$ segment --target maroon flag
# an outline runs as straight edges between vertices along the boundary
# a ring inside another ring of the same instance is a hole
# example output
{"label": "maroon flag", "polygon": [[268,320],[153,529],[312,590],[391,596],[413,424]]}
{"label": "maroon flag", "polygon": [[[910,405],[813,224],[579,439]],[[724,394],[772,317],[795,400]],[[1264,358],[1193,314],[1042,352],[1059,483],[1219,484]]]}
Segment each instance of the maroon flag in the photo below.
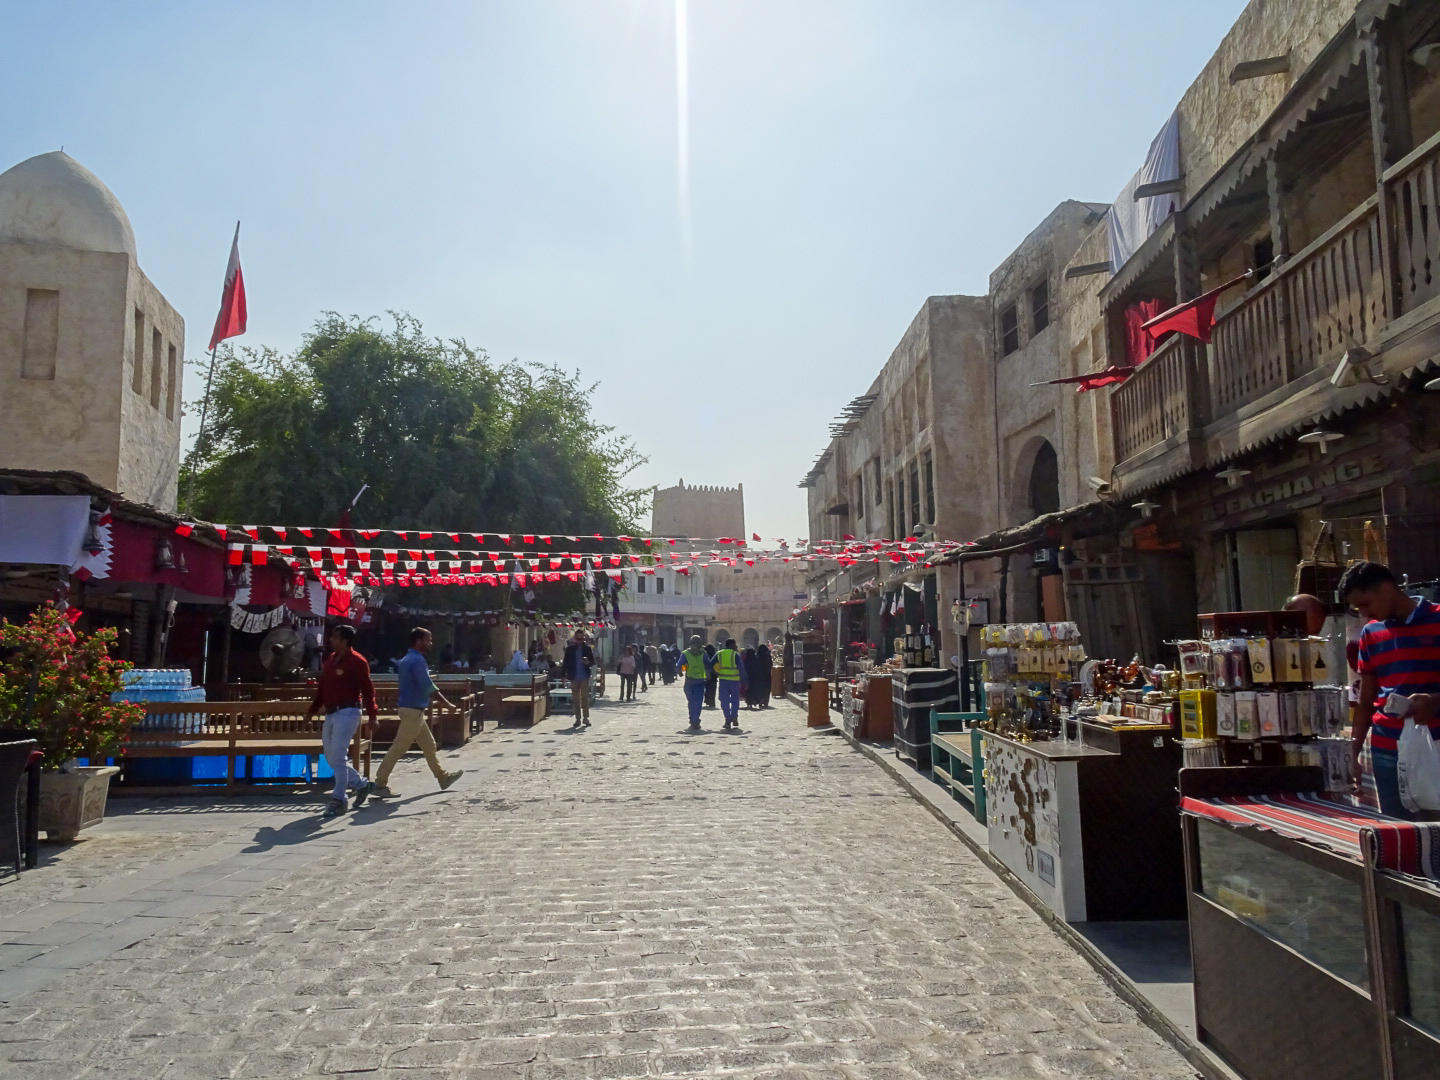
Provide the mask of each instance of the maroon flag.
{"label": "maroon flag", "polygon": [[1211,332],[1215,324],[1214,311],[1220,293],[1253,277],[1255,270],[1249,270],[1192,300],[1175,306],[1144,322],[1141,328],[1157,338],[1162,332],[1173,331],[1185,334],[1207,343],[1211,340]]}
{"label": "maroon flag", "polygon": [[244,333],[246,329],[247,311],[245,290],[238,249],[239,222],[236,229],[225,277],[220,308],[208,348],[213,351],[221,341]]}

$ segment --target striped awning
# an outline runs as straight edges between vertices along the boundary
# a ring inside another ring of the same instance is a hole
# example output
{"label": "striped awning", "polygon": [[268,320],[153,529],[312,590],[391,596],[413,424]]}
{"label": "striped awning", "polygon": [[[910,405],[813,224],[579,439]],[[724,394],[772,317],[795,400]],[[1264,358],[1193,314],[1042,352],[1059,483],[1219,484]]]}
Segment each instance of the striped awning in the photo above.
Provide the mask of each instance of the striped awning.
{"label": "striped awning", "polygon": [[1209,798],[1182,798],[1181,809],[1185,813],[1235,826],[1256,827],[1319,846],[1362,863],[1364,851],[1369,850],[1376,867],[1440,881],[1440,824],[1414,823],[1390,818],[1370,808],[1336,802],[1312,794],[1286,794],[1282,795]]}

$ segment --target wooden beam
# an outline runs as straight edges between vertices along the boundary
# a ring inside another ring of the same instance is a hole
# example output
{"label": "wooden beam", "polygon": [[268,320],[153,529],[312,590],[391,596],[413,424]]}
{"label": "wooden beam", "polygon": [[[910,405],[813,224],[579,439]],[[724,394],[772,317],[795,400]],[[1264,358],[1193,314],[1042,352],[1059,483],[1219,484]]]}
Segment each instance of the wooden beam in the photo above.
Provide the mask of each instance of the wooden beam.
{"label": "wooden beam", "polygon": [[1288,72],[1291,70],[1291,56],[1288,53],[1252,61],[1241,62],[1232,69],[1229,76],[1229,81],[1232,85],[1250,79]]}
{"label": "wooden beam", "polygon": [[1134,200],[1138,201],[1143,198],[1175,193],[1184,193],[1184,180],[1183,175],[1172,180],[1158,181],[1153,183],[1138,185],[1134,193]]}
{"label": "wooden beam", "polygon": [[1107,261],[1098,263],[1084,264],[1067,268],[1063,276],[1068,280],[1103,273],[1109,273],[1112,265]]}

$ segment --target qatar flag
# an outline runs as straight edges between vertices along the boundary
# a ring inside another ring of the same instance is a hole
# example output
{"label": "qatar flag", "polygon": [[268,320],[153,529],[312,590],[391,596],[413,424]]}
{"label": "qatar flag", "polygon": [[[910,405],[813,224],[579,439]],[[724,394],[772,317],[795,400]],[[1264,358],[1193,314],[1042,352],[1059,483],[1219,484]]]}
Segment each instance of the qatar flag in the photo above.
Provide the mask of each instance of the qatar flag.
{"label": "qatar flag", "polygon": [[221,341],[244,333],[246,329],[247,312],[245,291],[238,248],[239,222],[236,229],[225,277],[220,308],[208,348],[213,352]]}

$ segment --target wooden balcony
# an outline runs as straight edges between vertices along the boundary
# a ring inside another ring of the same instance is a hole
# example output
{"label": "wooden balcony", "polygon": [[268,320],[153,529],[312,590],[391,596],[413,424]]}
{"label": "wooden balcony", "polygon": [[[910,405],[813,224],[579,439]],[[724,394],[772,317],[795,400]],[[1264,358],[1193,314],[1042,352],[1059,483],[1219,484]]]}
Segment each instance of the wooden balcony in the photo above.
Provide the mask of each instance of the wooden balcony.
{"label": "wooden balcony", "polygon": [[1218,318],[1209,348],[1188,338],[1168,340],[1111,398],[1117,481],[1122,490],[1141,487],[1252,446],[1308,417],[1357,403],[1360,391],[1330,387],[1329,377],[1345,350],[1363,345],[1392,376],[1435,354],[1431,331],[1440,325],[1440,261],[1440,135],[1436,135],[1386,172],[1380,190],[1293,256]]}

